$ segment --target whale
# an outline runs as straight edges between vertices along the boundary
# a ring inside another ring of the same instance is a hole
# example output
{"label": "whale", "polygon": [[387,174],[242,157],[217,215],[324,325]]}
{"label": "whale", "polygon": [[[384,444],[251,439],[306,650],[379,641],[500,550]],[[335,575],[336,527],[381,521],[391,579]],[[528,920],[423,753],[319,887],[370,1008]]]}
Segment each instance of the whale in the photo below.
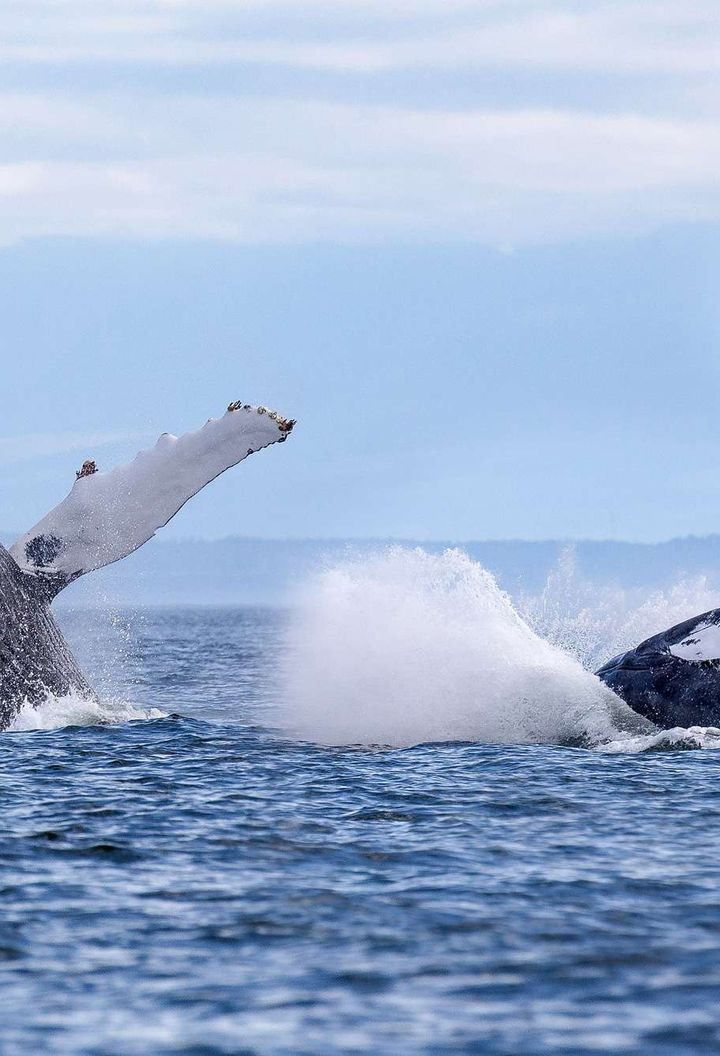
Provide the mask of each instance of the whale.
{"label": "whale", "polygon": [[191,497],[226,470],[267,447],[286,441],[296,422],[264,407],[233,401],[221,417],[209,419],[202,428],[178,437],[165,432],[153,447],[140,452],[132,462],[102,473],[93,459],[84,461],[66,498],[8,548],[0,546],[0,730],[7,729],[23,706],[39,707],[50,698],[75,693],[90,699],[97,699],[52,614],[52,603],[59,593],[83,575],[125,558],[144,544],[169,522]]}
{"label": "whale", "polygon": [[662,729],[698,726],[720,726],[720,607],[691,618],[645,640],[633,649],[613,657],[596,671],[596,675],[635,712]]}

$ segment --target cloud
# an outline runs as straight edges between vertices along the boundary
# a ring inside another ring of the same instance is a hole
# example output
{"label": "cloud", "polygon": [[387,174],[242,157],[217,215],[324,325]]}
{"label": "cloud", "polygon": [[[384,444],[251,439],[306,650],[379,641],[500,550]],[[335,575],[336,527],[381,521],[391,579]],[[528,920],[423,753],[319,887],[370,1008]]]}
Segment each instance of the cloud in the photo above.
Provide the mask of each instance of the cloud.
{"label": "cloud", "polygon": [[[107,0],[11,0],[5,20],[0,59],[34,70],[35,92],[13,91],[0,96],[0,241],[54,235],[136,238],[203,238],[264,242],[305,240],[472,239],[500,245],[646,231],[662,224],[719,219],[720,207],[716,181],[720,136],[711,108],[720,52],[714,5],[702,0],[689,4],[663,0],[651,5],[625,0],[554,0],[342,0],[309,0],[301,6],[286,0]],[[600,90],[593,107],[546,101],[548,76],[567,77],[567,100],[584,78],[629,78],[604,107]],[[113,92],[72,73],[63,92],[42,86],[43,69],[49,78],[84,64],[118,72]],[[337,85],[354,76],[378,83],[374,106]],[[170,68],[193,70],[190,80],[158,89],[145,74]],[[490,70],[495,94],[489,101],[469,75]],[[527,76],[522,107],[514,97],[511,70]],[[279,68],[302,74],[302,90],[279,81]],[[642,110],[628,84],[645,77]],[[463,97],[463,107],[453,106],[453,85]],[[215,83],[207,75],[215,66],[225,71]],[[433,94],[433,84],[442,85],[445,105]],[[272,97],[258,91],[263,83],[272,84]],[[136,78],[128,63],[146,72]]]}
{"label": "cloud", "polygon": [[[0,239],[6,243],[32,235],[96,235],[139,238],[187,237],[266,242],[305,240],[473,239],[500,244],[594,235],[609,231],[643,231],[668,220],[720,219],[716,174],[720,161],[720,129],[711,122],[550,110],[429,112],[412,108],[355,106],[315,102],[180,98],[149,99],[131,117],[118,97],[103,97],[86,111],[90,158],[68,160],[59,146],[57,157],[0,162]],[[44,125],[53,126],[53,103],[49,103]],[[56,115],[58,128],[68,116],[61,106]]]}
{"label": "cloud", "polygon": [[615,0],[582,4],[536,0],[472,3],[467,0],[407,0],[390,4],[376,0],[343,0],[342,6],[325,0],[310,0],[302,5],[302,20],[298,21],[298,7],[283,0],[247,0],[243,3],[181,0],[139,4],[130,1],[102,5],[78,2],[54,3],[31,1],[12,8],[0,46],[0,59],[32,63],[129,62],[164,65],[265,64],[341,72],[370,73],[389,70],[476,67],[645,73],[697,75],[702,72],[716,74],[720,60],[720,31],[715,7],[706,1],[653,3],[650,17],[647,2]]}

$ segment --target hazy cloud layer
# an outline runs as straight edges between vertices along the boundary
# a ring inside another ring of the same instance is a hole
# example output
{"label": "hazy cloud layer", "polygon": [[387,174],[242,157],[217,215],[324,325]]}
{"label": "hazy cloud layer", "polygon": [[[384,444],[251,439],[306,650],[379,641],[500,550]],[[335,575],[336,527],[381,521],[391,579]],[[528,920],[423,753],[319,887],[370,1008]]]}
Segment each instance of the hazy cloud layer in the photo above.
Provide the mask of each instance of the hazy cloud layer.
{"label": "hazy cloud layer", "polygon": [[[312,0],[300,5],[281,0],[157,0],[153,3],[25,0],[8,3],[0,55],[6,70],[0,111],[0,242],[45,235],[94,235],[131,238],[201,237],[241,241],[472,239],[499,245],[644,231],[669,223],[720,219],[716,174],[720,152],[717,109],[720,32],[714,3],[678,3],[404,0],[389,4],[374,0]],[[32,73],[32,91],[19,91],[10,74],[18,67]],[[172,86],[157,79],[168,68],[182,77]],[[516,102],[521,77],[524,101]],[[562,92],[549,90],[562,77]]]}

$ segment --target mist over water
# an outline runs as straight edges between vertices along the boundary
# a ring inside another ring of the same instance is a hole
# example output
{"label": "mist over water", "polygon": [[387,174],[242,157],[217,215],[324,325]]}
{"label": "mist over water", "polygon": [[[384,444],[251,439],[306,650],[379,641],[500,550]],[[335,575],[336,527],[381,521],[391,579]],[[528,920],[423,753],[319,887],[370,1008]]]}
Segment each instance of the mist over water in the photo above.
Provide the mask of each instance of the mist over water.
{"label": "mist over water", "polygon": [[488,572],[457,549],[435,556],[418,549],[395,548],[374,557],[347,561],[325,571],[308,587],[300,613],[292,629],[286,663],[287,723],[298,735],[332,744],[373,743],[401,746],[427,741],[476,740],[507,743],[597,739],[612,729],[611,710],[613,695],[569,653],[541,637],[525,621]]}
{"label": "mist over water", "polygon": [[[703,579],[680,583],[667,592],[656,591],[648,597],[613,586],[584,583],[577,574],[572,550],[568,548],[540,595],[522,595],[513,602],[484,568],[457,549],[433,556],[420,549],[393,547],[372,557],[348,558],[317,574],[307,585],[291,628],[284,664],[283,727],[297,736],[328,744],[383,744],[401,746],[433,741],[465,740],[498,743],[570,743],[616,746],[620,737],[628,750],[642,750],[646,742],[636,736],[653,728],[634,714],[591,673],[604,660],[672,624],[710,607],[713,599]],[[713,731],[693,731],[690,736],[714,743]],[[685,731],[660,736],[672,742]]]}

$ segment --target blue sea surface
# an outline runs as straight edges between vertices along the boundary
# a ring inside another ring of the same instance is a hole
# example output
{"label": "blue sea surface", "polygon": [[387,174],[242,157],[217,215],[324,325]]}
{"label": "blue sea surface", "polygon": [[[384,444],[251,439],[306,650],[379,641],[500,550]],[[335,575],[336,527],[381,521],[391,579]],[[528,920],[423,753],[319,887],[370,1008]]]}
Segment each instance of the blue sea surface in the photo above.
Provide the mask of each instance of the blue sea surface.
{"label": "blue sea surface", "polygon": [[578,748],[447,743],[405,748],[330,748],[291,740],[273,729],[276,663],[283,647],[284,612],[264,609],[160,609],[108,619],[88,611],[63,614],[63,624],[85,666],[100,685],[166,717],[1,735],[3,823],[0,839],[0,1052],[5,1056],[43,1054],[83,1056],[291,1056],[465,1054],[534,1056],[637,1053],[697,1056],[720,1052],[720,753],[673,750],[615,755]]}

